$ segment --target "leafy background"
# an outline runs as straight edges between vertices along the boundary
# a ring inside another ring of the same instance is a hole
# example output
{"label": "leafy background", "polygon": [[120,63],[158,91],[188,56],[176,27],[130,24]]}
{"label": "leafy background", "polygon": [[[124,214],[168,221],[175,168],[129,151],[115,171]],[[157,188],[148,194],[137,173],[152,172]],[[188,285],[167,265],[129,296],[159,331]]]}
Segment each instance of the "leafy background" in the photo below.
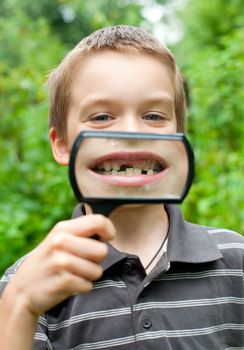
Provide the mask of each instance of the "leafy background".
{"label": "leafy background", "polygon": [[187,219],[196,223],[229,228],[244,234],[244,179],[243,172],[244,91],[244,2],[240,0],[214,0],[210,1],[192,0],[151,1],[109,0],[84,1],[76,0],[1,0],[0,9],[0,199],[0,273],[17,259],[35,246],[42,239],[56,222],[70,217],[75,202],[67,178],[67,169],[57,165],[53,161],[49,145],[47,124],[48,104],[45,82],[48,71],[57,65],[70,48],[82,38],[91,32],[104,26],[122,23],[134,25],[142,25],[168,44],[175,54],[186,81],[189,93],[188,134],[195,151],[197,164],[195,181],[190,193],[182,207]]}

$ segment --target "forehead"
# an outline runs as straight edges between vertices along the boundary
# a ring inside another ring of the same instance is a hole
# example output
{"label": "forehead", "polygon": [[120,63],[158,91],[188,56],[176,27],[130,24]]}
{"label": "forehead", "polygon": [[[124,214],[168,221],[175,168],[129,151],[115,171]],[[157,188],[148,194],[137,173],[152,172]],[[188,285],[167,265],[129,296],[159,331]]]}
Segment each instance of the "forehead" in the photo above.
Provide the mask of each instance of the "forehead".
{"label": "forehead", "polygon": [[173,101],[175,96],[173,80],[169,69],[158,57],[143,53],[120,52],[110,50],[106,50],[98,53],[93,53],[79,64],[74,74],[71,89],[71,97],[73,102],[86,96],[94,94],[107,93],[115,96],[123,94],[127,97],[134,95],[143,97],[146,94],[161,94]]}

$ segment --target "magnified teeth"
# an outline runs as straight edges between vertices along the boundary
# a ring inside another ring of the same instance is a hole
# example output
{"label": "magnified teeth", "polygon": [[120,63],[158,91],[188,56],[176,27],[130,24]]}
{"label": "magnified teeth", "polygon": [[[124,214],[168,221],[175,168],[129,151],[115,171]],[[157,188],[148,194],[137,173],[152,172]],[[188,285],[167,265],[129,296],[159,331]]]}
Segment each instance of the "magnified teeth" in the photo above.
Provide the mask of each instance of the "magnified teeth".
{"label": "magnified teeth", "polygon": [[129,176],[134,176],[134,169],[132,168],[127,168],[126,171],[126,175]]}
{"label": "magnified teeth", "polygon": [[100,173],[101,174],[105,175],[128,176],[149,175],[157,174],[163,170],[164,170],[164,167],[159,161],[155,160],[140,160],[132,163],[126,164],[122,164],[118,162],[113,160],[105,161],[97,165],[93,170]]}
{"label": "magnified teeth", "polygon": [[117,171],[117,170],[121,169],[120,168],[119,164],[113,161],[112,164],[112,169]]}
{"label": "magnified teeth", "polygon": [[145,161],[143,166],[143,170],[149,170],[150,168],[150,161]]}
{"label": "magnified teeth", "polygon": [[109,162],[105,162],[103,163],[103,167],[106,171],[110,171],[112,168],[111,167],[111,163]]}
{"label": "magnified teeth", "polygon": [[134,170],[134,174],[137,175],[141,175],[142,171],[142,169],[136,168]]}
{"label": "magnified teeth", "polygon": [[156,165],[160,165],[159,162],[155,162],[154,160],[151,160],[149,166],[149,171],[150,169],[154,169],[158,166]]}

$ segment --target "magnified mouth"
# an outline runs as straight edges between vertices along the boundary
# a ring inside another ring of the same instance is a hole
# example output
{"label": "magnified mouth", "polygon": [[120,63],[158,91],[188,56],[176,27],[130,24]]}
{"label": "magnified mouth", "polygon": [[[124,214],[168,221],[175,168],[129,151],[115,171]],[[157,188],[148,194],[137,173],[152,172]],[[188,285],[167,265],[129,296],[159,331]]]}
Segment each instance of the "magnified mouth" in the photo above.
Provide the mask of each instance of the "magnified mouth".
{"label": "magnified mouth", "polygon": [[114,160],[112,161],[105,161],[100,164],[92,170],[96,172],[105,175],[129,176],[135,176],[143,174],[144,175],[149,175],[156,174],[164,170],[162,164],[157,161],[149,160],[131,162],[133,161],[118,161]]}
{"label": "magnified mouth", "polygon": [[166,173],[168,166],[165,160],[158,156],[149,152],[120,152],[107,155],[99,158],[91,165],[90,169],[94,175],[106,182],[117,185],[122,186],[139,186],[156,181],[160,178]]}

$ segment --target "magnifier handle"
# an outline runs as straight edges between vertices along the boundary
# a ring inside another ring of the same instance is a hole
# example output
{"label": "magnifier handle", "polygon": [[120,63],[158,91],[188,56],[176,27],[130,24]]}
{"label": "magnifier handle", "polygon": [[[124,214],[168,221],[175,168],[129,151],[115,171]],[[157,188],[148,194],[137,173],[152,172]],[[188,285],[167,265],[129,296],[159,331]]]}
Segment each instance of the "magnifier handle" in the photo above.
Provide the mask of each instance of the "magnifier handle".
{"label": "magnifier handle", "polygon": [[100,238],[98,234],[96,234],[91,237],[91,238],[96,240],[100,241]]}
{"label": "magnifier handle", "polygon": [[105,216],[108,217],[113,210],[119,206],[119,204],[117,203],[112,202],[108,201],[101,201],[97,202],[89,203],[90,207],[91,206],[93,213],[94,214],[100,214]]}
{"label": "magnifier handle", "polygon": [[[100,201],[98,202],[88,202],[89,206],[91,207],[93,215],[94,214],[100,214],[105,216],[108,217],[111,212],[117,207],[120,205],[116,203],[112,203],[108,201]],[[84,215],[85,213],[85,211],[83,207],[84,203],[85,202],[80,202],[75,208],[72,215],[72,218],[76,218],[81,216],[81,212],[83,212]]]}
{"label": "magnifier handle", "polygon": [[[105,216],[108,217],[109,215],[118,205],[115,204],[108,201],[105,202],[101,201],[103,202],[98,202],[90,203],[91,209],[92,207],[93,214],[100,214]],[[100,238],[96,233],[95,235],[91,237],[96,240],[100,240]]]}

